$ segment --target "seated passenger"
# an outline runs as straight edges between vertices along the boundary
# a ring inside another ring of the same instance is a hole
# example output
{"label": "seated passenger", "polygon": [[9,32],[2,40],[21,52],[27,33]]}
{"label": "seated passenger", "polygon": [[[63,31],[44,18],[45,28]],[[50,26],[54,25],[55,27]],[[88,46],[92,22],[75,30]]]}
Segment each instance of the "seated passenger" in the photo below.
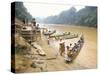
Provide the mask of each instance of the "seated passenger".
{"label": "seated passenger", "polygon": [[74,43],[74,47],[72,49],[73,52],[77,52],[78,51],[78,47],[77,43]]}
{"label": "seated passenger", "polygon": [[70,42],[69,50],[72,50],[72,44]]}

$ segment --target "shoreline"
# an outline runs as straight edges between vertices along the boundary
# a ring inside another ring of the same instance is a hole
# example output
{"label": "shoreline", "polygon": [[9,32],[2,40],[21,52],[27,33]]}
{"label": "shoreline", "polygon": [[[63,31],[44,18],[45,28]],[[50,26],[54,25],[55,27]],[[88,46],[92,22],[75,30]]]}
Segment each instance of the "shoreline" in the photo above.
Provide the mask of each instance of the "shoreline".
{"label": "shoreline", "polygon": [[97,27],[89,26],[84,25],[86,26],[83,25],[76,25],[70,24],[72,25],[68,24],[48,24],[38,23],[36,23],[41,25],[39,26],[47,26],[45,27],[50,26],[61,26],[70,27],[68,26],[73,27],[77,27],[81,28],[79,27],[88,28],[92,28],[97,29]]}

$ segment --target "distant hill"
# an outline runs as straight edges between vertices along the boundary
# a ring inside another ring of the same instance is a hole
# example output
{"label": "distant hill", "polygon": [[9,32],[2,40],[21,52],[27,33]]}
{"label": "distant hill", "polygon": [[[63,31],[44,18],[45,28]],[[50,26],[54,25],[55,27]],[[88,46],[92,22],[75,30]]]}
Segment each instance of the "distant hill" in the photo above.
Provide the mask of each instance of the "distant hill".
{"label": "distant hill", "polygon": [[87,6],[85,8],[78,10],[80,11],[75,10],[77,9],[73,7],[68,10],[62,11],[59,15],[51,16],[48,17],[41,21],[40,22],[51,24],[68,24],[73,25],[71,24],[78,25],[82,25],[86,26],[97,27],[97,7],[93,7]]}

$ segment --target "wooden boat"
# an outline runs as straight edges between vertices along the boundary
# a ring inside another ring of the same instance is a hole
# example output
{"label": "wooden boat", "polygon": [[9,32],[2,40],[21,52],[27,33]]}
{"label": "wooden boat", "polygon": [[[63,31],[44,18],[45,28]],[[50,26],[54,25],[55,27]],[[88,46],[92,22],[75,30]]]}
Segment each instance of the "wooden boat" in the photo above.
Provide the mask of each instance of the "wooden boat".
{"label": "wooden boat", "polygon": [[[65,53],[65,60],[68,63],[68,62],[71,62],[76,59],[75,59],[78,55],[79,54],[84,44],[84,38],[82,37],[80,38],[81,41],[78,41],[77,44],[79,43],[79,46],[75,49],[75,46],[72,48],[72,50],[67,50],[67,54]],[[80,43],[79,42],[80,42]]]}
{"label": "wooden boat", "polygon": [[78,36],[78,34],[72,34],[68,35],[65,35],[64,38],[67,39],[71,39],[79,37]]}
{"label": "wooden boat", "polygon": [[66,39],[71,39],[79,37],[78,36],[78,34],[76,34],[68,32],[64,32],[64,33],[59,32],[57,33],[58,32],[55,33],[51,35],[50,34],[50,38],[56,38],[54,39],[59,40],[59,38]]}
{"label": "wooden boat", "polygon": [[44,35],[50,35],[56,33],[56,30],[51,30],[44,32]]}
{"label": "wooden boat", "polygon": [[62,33],[64,32],[57,32],[49,36],[52,37],[59,37],[67,35],[68,35],[70,34],[66,32]]}

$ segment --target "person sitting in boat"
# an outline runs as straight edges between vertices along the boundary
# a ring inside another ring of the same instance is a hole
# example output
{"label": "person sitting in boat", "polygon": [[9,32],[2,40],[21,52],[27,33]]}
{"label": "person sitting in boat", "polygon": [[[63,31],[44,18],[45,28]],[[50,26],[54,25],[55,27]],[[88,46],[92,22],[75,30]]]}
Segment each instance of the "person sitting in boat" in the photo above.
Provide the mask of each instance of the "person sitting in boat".
{"label": "person sitting in boat", "polygon": [[65,47],[67,48],[67,55],[70,56],[71,52],[71,50],[69,46]]}
{"label": "person sitting in boat", "polygon": [[69,63],[72,59],[73,55],[72,48],[71,50],[70,46],[66,46],[67,50],[67,52],[65,54],[65,59],[68,63],[69,60]]}
{"label": "person sitting in boat", "polygon": [[70,43],[69,50],[72,50],[72,43]]}
{"label": "person sitting in boat", "polygon": [[79,45],[76,43],[74,43],[74,47],[72,49],[73,52],[77,52],[79,48]]}
{"label": "person sitting in boat", "polygon": [[69,47],[68,45],[67,48],[67,55],[69,56],[73,56],[73,51],[72,50],[73,48],[71,42]]}
{"label": "person sitting in boat", "polygon": [[81,37],[80,37],[79,41],[76,43],[75,44],[73,48],[74,51],[76,52],[81,49],[82,46],[84,42],[84,40],[83,36]]}
{"label": "person sitting in boat", "polygon": [[71,43],[70,42],[70,46],[66,46],[67,50],[67,53],[70,53],[72,51],[72,47],[73,48]]}
{"label": "person sitting in boat", "polygon": [[81,48],[84,42],[84,38],[85,37],[81,36],[78,42],[77,42],[79,47]]}
{"label": "person sitting in boat", "polygon": [[69,48],[69,46],[66,46],[67,50],[67,51],[71,51]]}
{"label": "person sitting in boat", "polygon": [[77,43],[77,50],[80,50],[81,46],[81,42],[80,39]]}

